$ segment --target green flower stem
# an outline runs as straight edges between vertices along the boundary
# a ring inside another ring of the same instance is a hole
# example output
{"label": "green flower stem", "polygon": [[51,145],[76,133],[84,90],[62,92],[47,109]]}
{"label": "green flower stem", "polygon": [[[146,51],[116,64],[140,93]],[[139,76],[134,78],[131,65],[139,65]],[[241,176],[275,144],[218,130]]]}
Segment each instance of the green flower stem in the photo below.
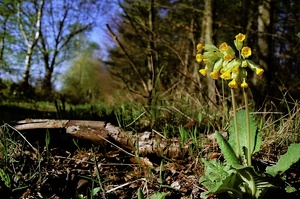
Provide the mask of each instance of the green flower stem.
{"label": "green flower stem", "polygon": [[238,158],[242,157],[241,156],[241,152],[240,143],[238,132],[237,118],[236,109],[236,105],[234,93],[234,89],[232,87],[231,89],[232,104],[233,108],[234,121],[235,131],[236,137],[236,141],[238,152]]}
{"label": "green flower stem", "polygon": [[243,94],[245,102],[246,116],[246,121],[247,137],[247,158],[248,166],[252,165],[251,164],[251,150],[250,129],[250,118],[249,116],[250,112],[249,114],[248,98],[247,93],[245,88],[243,88]]}
{"label": "green flower stem", "polygon": [[[224,115],[222,124],[223,123],[224,125],[227,118],[226,102],[225,99],[225,92],[224,81],[222,78],[222,93],[223,101],[222,99],[223,103],[223,108],[224,114],[223,112]],[[222,127],[223,129],[223,126]]]}

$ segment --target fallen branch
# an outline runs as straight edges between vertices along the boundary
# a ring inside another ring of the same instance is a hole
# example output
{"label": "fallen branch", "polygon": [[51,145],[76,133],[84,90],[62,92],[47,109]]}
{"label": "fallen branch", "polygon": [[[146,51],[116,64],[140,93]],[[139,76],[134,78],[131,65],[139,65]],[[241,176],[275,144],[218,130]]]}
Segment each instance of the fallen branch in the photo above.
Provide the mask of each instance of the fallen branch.
{"label": "fallen branch", "polygon": [[123,131],[122,129],[111,124],[103,121],[70,120],[61,120],[39,119],[25,119],[27,120],[16,121],[12,126],[19,131],[23,130],[38,129],[49,129],[62,128],[66,129],[66,133],[71,136],[90,141],[90,142],[98,144],[102,144],[111,138],[122,148],[136,152],[139,154],[155,154],[159,156],[176,157],[182,155],[188,151],[189,145],[187,145],[182,148],[178,139],[177,138],[167,139],[163,138],[156,133],[148,132],[148,131],[140,133],[134,133],[130,131]]}

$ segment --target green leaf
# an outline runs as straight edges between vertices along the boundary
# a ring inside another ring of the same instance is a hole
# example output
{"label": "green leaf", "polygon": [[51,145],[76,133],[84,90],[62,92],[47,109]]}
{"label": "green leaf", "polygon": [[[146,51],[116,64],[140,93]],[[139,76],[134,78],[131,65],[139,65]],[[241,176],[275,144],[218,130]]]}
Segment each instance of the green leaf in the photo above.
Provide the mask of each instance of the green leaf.
{"label": "green leaf", "polygon": [[217,141],[218,144],[223,154],[225,159],[229,165],[234,165],[239,164],[239,162],[237,156],[236,156],[234,151],[227,141],[223,137],[220,133],[216,131],[215,133]]}
{"label": "green leaf", "polygon": [[293,187],[288,186],[288,187],[285,188],[285,191],[288,193],[292,193],[297,191],[297,189]]}
{"label": "green leaf", "polygon": [[205,165],[205,175],[200,178],[199,183],[200,183],[208,189],[208,191],[202,193],[201,195],[203,198],[212,193],[216,194],[219,193],[231,191],[236,196],[240,198],[241,198],[242,194],[239,188],[239,184],[241,183],[241,180],[237,174],[234,169],[232,169],[229,165],[225,165],[216,159],[209,161],[202,159]]}
{"label": "green leaf", "polygon": [[205,50],[209,52],[216,51],[220,50],[214,45],[210,44],[206,44],[204,47],[204,51]]}
{"label": "green leaf", "polygon": [[157,192],[153,194],[150,198],[151,199],[165,199],[165,198],[168,194],[169,193],[161,192],[163,193]]}
{"label": "green leaf", "polygon": [[138,199],[144,199],[144,196],[142,191],[139,187],[138,189]]}
{"label": "green leaf", "polygon": [[274,176],[283,174],[289,168],[300,159],[300,143],[296,143],[298,144],[291,144],[288,149],[288,150],[285,154],[281,156],[278,162],[275,166],[269,166],[266,168],[266,172],[271,175]]}
{"label": "green leaf", "polygon": [[94,188],[91,192],[92,196],[96,196],[96,195],[101,189],[101,187],[98,187]]}
{"label": "green leaf", "polygon": [[235,40],[234,39],[234,44],[238,51],[240,51],[241,50],[243,46],[243,42],[242,42]]}
{"label": "green leaf", "polygon": [[237,172],[243,181],[243,189],[249,196],[250,197],[255,198],[259,198],[263,196],[270,187],[280,187],[280,183],[277,178],[272,178],[274,177],[267,176],[264,174],[258,174],[252,166],[243,166],[239,165],[235,167]]}
{"label": "green leaf", "polygon": [[[246,124],[246,112],[245,110],[241,110],[237,112],[238,135],[240,143],[240,151],[244,151],[244,148],[248,148],[248,140]],[[260,134],[258,133],[256,124],[253,116],[251,114],[250,116],[250,148],[251,154],[252,154],[259,151],[262,143],[262,138]],[[229,134],[229,143],[234,150],[236,155],[238,154],[238,150],[236,146],[236,137],[235,133],[234,120],[232,119],[230,123]]]}
{"label": "green leaf", "polygon": [[11,184],[11,182],[9,174],[4,171],[4,170],[0,168],[0,180],[2,180],[7,187],[10,188]]}

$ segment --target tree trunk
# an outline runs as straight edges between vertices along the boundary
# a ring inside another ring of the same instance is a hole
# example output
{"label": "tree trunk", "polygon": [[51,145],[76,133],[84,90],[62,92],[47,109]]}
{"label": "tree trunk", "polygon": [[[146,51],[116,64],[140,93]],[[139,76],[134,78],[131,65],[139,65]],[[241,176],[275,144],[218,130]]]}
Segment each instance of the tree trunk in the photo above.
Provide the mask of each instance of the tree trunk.
{"label": "tree trunk", "polygon": [[46,67],[46,69],[45,67],[46,71],[43,81],[42,85],[43,93],[48,93],[52,91],[52,82],[51,82],[53,70],[51,67]]}
{"label": "tree trunk", "polygon": [[27,45],[27,49],[26,54],[24,66],[24,71],[22,83],[23,88],[26,89],[29,87],[29,81],[30,75],[31,63],[33,51],[37,43],[40,36],[41,29],[41,25],[42,13],[44,5],[44,0],[41,0],[37,9],[35,29],[33,34],[33,38],[31,40],[26,34],[25,30],[21,21],[21,15],[20,4],[18,5],[19,9],[18,14],[19,20],[19,24],[20,30]]}
{"label": "tree trunk", "polygon": [[263,0],[258,6],[258,12],[259,10],[258,17],[258,65],[265,70],[265,72],[263,76],[258,78],[257,79],[256,74],[252,80],[256,90],[253,91],[254,95],[253,96],[256,103],[259,108],[261,106],[263,102],[265,97],[263,95],[265,92],[267,88],[267,83],[270,76],[269,72],[270,73],[268,64],[270,64],[271,46],[271,26],[272,28],[271,21],[271,0]]}
{"label": "tree trunk", "polygon": [[7,24],[9,17],[9,15],[5,16],[2,17],[4,17],[2,25],[2,31],[0,36],[1,40],[0,55],[0,62],[2,65],[1,61],[2,63],[4,59],[4,57],[3,57],[6,46],[6,42],[7,28]]}
{"label": "tree trunk", "polygon": [[[203,22],[204,28],[203,26],[202,31],[205,31],[204,36],[204,43],[207,44],[213,44],[213,5],[213,1],[211,0],[205,0],[205,6],[204,11],[205,9],[204,24]],[[208,96],[213,104],[214,103],[216,102],[216,97],[215,82],[216,81],[209,77],[207,78],[208,90]],[[210,72],[210,70],[208,73],[208,77]]]}
{"label": "tree trunk", "polygon": [[259,66],[263,68],[267,73],[268,71],[268,66],[270,51],[270,45],[269,47],[270,40],[269,38],[271,22],[271,0],[263,0],[261,4],[260,4],[258,8],[259,12],[258,21],[258,44],[259,62]]}

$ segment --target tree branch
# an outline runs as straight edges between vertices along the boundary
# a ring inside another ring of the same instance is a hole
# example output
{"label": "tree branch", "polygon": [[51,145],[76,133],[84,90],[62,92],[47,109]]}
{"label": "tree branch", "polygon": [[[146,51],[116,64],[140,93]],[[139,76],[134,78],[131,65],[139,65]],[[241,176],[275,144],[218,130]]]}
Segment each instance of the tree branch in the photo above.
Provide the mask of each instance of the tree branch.
{"label": "tree branch", "polygon": [[130,65],[136,73],[140,79],[141,82],[148,97],[148,95],[149,91],[146,83],[141,74],[137,68],[127,52],[124,47],[118,39],[116,35],[113,32],[108,24],[106,24],[107,27],[111,36],[114,40],[119,46],[122,50],[129,61]]}

